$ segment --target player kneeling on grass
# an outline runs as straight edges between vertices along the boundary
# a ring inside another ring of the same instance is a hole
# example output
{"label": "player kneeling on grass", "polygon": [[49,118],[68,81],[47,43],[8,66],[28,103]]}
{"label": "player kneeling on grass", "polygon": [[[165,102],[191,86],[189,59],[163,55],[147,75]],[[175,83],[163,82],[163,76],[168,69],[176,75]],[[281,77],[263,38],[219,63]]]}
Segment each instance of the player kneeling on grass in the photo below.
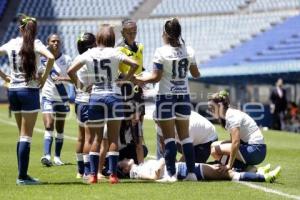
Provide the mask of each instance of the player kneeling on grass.
{"label": "player kneeling on grass", "polygon": [[[198,181],[207,180],[225,180],[240,181],[263,182],[267,182],[274,183],[275,179],[279,177],[281,170],[280,165],[273,170],[269,172],[269,168],[262,168],[257,173],[251,172],[238,172],[231,170],[222,170],[226,167],[219,164],[212,165],[200,163],[195,163],[195,173]],[[118,163],[118,167],[120,175],[124,177],[128,177],[132,179],[155,180],[159,182],[167,175],[167,171],[164,158],[157,160],[147,160],[142,164],[136,165],[132,159],[125,159]],[[186,165],[184,162],[177,162],[176,164],[177,180],[184,180],[188,173]]]}
{"label": "player kneeling on grass", "polygon": [[264,138],[259,128],[254,120],[248,115],[240,110],[234,109],[230,107],[229,96],[228,92],[224,91],[219,92],[214,94],[209,98],[209,108],[212,112],[214,116],[218,119],[223,127],[230,132],[231,140],[224,142],[216,142],[212,144],[212,148],[211,155],[217,160],[222,160],[222,158],[230,156],[227,162],[221,164],[226,164],[223,170],[229,170],[233,168],[243,171],[249,166],[257,165],[261,163],[265,158],[266,154],[266,146],[264,142]]}

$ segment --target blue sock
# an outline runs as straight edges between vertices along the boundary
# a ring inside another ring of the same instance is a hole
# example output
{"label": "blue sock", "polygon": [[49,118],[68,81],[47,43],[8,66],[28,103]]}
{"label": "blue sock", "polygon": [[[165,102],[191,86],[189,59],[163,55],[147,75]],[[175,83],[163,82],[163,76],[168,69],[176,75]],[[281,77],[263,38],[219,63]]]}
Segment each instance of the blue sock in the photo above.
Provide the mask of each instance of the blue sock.
{"label": "blue sock", "polygon": [[53,132],[54,131],[46,130],[44,134],[44,155],[51,155],[51,149],[53,141]]}
{"label": "blue sock", "polygon": [[108,152],[109,158],[108,156],[109,164],[109,170],[111,174],[115,174],[116,176],[117,172],[117,166],[119,154],[119,152],[115,152],[111,151],[112,152]]}
{"label": "blue sock", "polygon": [[166,166],[169,176],[173,176],[176,172],[175,164],[176,160],[177,148],[175,143],[175,139],[174,138],[170,138],[165,140],[165,151],[164,155],[166,164]]}
{"label": "blue sock", "polygon": [[89,154],[83,154],[84,169],[84,175],[86,176],[90,174],[90,158]]}
{"label": "blue sock", "polygon": [[17,161],[18,169],[18,173],[20,173],[19,169],[20,171],[19,166],[19,147],[20,143],[18,140],[17,145],[17,150],[16,148],[17,157]]}
{"label": "blue sock", "polygon": [[20,139],[18,152],[19,158],[19,179],[25,179],[27,178],[27,174],[29,163],[30,145],[31,141],[31,137],[23,136],[21,136]]}
{"label": "blue sock", "polygon": [[99,153],[95,152],[90,152],[90,174],[93,175],[97,175],[98,171],[99,163]]}
{"label": "blue sock", "polygon": [[241,173],[240,174],[240,179],[238,180],[242,181],[246,181],[259,182],[265,182],[265,179],[263,175],[251,172],[243,172]]}
{"label": "blue sock", "polygon": [[58,132],[56,139],[55,137],[55,155],[56,157],[60,157],[62,148],[63,147],[63,143],[64,139],[63,138],[63,134],[59,134]]}
{"label": "blue sock", "polygon": [[192,141],[190,138],[187,138],[182,141],[181,140],[184,155],[186,163],[187,168],[187,172],[190,173],[195,173],[195,162],[194,149]]}
{"label": "blue sock", "polygon": [[84,167],[83,154],[81,153],[77,153],[76,156],[77,160],[78,172],[80,174],[84,174]]}

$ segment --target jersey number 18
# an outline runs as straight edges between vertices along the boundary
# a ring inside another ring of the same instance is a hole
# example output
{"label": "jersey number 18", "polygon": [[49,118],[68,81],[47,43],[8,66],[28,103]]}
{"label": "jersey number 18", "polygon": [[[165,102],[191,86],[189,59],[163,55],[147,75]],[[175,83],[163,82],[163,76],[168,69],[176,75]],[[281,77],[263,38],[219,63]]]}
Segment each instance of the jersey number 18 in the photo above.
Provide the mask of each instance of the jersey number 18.
{"label": "jersey number 18", "polygon": [[182,78],[181,79],[185,78],[187,74],[187,70],[189,62],[187,58],[184,58],[182,59],[177,62],[177,60],[173,60],[172,65],[172,77],[174,80],[177,76],[178,73],[178,78]]}

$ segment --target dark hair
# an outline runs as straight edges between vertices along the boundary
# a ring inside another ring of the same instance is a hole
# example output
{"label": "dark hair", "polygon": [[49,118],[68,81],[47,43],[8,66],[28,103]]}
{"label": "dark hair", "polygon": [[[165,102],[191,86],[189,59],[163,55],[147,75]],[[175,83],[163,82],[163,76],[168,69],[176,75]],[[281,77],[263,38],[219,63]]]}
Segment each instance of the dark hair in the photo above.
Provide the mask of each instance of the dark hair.
{"label": "dark hair", "polygon": [[37,26],[36,19],[25,15],[20,15],[22,16],[19,16],[20,29],[22,30],[23,41],[21,49],[19,53],[19,54],[21,58],[22,69],[24,70],[26,83],[27,82],[35,78],[36,70],[36,56],[34,50],[34,43],[37,31]]}
{"label": "dark hair", "polygon": [[49,43],[49,42],[51,38],[51,37],[56,36],[60,37],[59,36],[57,33],[50,33],[52,34],[48,35],[47,39],[47,43]]}
{"label": "dark hair", "polygon": [[132,20],[134,19],[127,18],[123,20],[122,23],[122,28],[123,30],[125,26],[129,24],[136,24],[136,21]]}
{"label": "dark hair", "polygon": [[97,46],[102,45],[106,47],[114,47],[115,45],[115,35],[114,30],[112,26],[108,24],[103,24],[100,29],[98,33],[97,32],[96,40]]}
{"label": "dark hair", "polygon": [[[170,43],[171,46],[180,46],[180,42],[179,40],[181,37],[181,26],[177,18],[172,18],[171,20],[167,20],[165,23],[164,28],[164,32],[166,36],[167,42]],[[184,44],[184,40],[182,40],[183,42]]]}
{"label": "dark hair", "polygon": [[77,49],[79,53],[80,54],[84,53],[86,51],[91,48],[95,47],[96,45],[96,39],[94,35],[94,34],[86,32],[82,34],[78,37],[77,42]]}

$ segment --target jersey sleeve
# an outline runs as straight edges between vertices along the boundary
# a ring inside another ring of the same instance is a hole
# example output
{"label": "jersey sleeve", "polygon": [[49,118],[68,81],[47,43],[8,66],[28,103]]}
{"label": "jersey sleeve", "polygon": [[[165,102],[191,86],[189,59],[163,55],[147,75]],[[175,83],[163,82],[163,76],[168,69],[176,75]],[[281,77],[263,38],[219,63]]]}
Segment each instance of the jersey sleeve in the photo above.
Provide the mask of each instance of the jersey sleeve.
{"label": "jersey sleeve", "polygon": [[197,65],[195,57],[195,53],[194,49],[193,49],[190,47],[188,47],[187,50],[189,55],[190,61],[190,65]]}
{"label": "jersey sleeve", "polygon": [[11,40],[1,46],[0,49],[0,51],[3,51],[7,53],[8,55],[9,49],[11,49],[12,44],[12,40]]}
{"label": "jersey sleeve", "polygon": [[35,40],[34,47],[35,51],[38,52],[44,51],[48,51],[47,47],[39,40]]}
{"label": "jersey sleeve", "polygon": [[116,49],[115,54],[115,58],[120,62],[124,61],[125,60],[127,56],[122,52],[118,49]]}
{"label": "jersey sleeve", "polygon": [[74,60],[74,62],[80,62],[82,64],[86,64],[88,62],[89,58],[89,51],[88,53],[89,50],[85,52],[84,53],[77,56]]}
{"label": "jersey sleeve", "polygon": [[157,49],[156,49],[153,60],[153,65],[154,63],[153,68],[155,70],[163,70],[163,57],[161,53],[159,48]]}
{"label": "jersey sleeve", "polygon": [[227,129],[229,130],[233,128],[236,128],[241,126],[242,119],[240,115],[236,113],[232,114],[227,117],[226,116]]}

